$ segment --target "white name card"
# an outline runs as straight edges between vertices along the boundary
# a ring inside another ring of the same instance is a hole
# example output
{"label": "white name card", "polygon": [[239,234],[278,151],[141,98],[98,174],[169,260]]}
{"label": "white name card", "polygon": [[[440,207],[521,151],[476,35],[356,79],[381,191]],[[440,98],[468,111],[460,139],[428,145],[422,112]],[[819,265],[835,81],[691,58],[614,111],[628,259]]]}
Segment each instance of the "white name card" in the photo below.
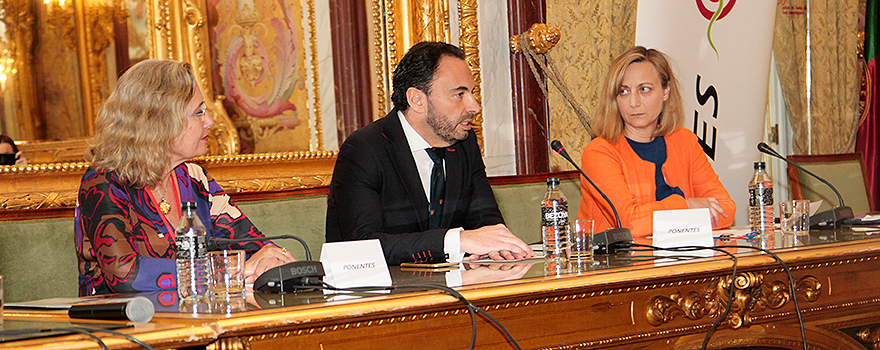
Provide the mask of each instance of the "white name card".
{"label": "white name card", "polygon": [[[670,210],[654,211],[653,216],[653,245],[658,247],[667,248],[686,246],[698,246],[713,247],[714,243],[712,235],[711,216],[708,208],[694,209]],[[711,249],[706,251],[690,252],[686,255],[711,256],[715,253]],[[658,255],[670,255],[666,253]],[[679,252],[673,255],[681,255]]]}
{"label": "white name card", "polygon": [[[371,286],[381,286],[386,287],[392,285],[391,278],[379,240],[364,240],[341,242],[323,243],[320,261],[324,266],[326,275],[324,280],[327,284],[339,288],[345,288]],[[325,290],[325,294],[334,292]]]}

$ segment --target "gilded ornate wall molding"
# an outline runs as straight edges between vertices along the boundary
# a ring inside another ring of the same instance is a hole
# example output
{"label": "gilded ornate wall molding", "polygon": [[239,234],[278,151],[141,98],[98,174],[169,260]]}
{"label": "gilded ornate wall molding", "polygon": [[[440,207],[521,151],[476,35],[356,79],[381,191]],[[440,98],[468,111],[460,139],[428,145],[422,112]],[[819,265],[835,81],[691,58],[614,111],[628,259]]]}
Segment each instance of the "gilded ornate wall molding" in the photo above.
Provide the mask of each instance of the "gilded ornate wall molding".
{"label": "gilded ornate wall molding", "polygon": [[[21,105],[21,119],[31,121],[36,115],[36,87],[31,83],[35,80],[32,65],[28,62],[33,62],[34,31],[35,15],[30,2],[9,0],[0,0],[0,7],[1,11],[0,18],[6,26],[6,41],[8,45],[6,54],[14,61],[9,70],[15,73],[14,78],[19,81],[28,83],[18,84],[14,92],[15,103]],[[22,122],[17,125],[18,135],[34,135],[34,124],[30,122]]]}
{"label": "gilded ornate wall molding", "polygon": [[79,51],[80,60],[86,63],[88,68],[82,72],[82,78],[87,89],[83,89],[85,124],[89,136],[94,134],[94,123],[98,110],[103,102],[109,95],[109,87],[107,75],[107,57],[105,52],[114,40],[114,21],[116,17],[116,9],[125,8],[117,0],[87,2],[77,1],[77,21],[82,24],[78,25]]}
{"label": "gilded ornate wall molding", "polygon": [[374,59],[375,63],[374,78],[376,83],[375,88],[376,101],[373,119],[377,119],[382,117],[386,109],[386,82],[385,69],[386,61],[384,48],[388,46],[385,37],[383,30],[383,23],[382,6],[379,0],[372,0],[371,3],[373,31]]}
{"label": "gilded ornate wall molding", "polygon": [[[763,273],[747,272],[739,275],[732,281],[730,275],[715,279],[702,293],[692,291],[682,295],[679,291],[667,296],[655,296],[649,301],[645,314],[648,323],[654,326],[659,326],[669,322],[679,316],[692,320],[698,320],[706,316],[717,318],[724,312],[732,289],[734,296],[726,322],[732,329],[750,326],[753,320],[753,315],[768,309],[778,309],[793,300],[787,282],[775,281],[765,284]],[[797,280],[796,287],[799,301],[814,302],[821,296],[821,283],[815,276],[805,276]]]}
{"label": "gilded ornate wall molding", "polygon": [[[88,163],[68,163],[38,164],[22,166],[0,166],[0,174],[8,178],[0,183],[0,210],[24,210],[71,207],[75,207],[79,180],[88,167]],[[34,185],[39,184],[39,189],[35,190]]]}
{"label": "gilded ornate wall molding", "polygon": [[312,107],[315,120],[315,133],[318,150],[324,150],[324,147],[322,126],[320,90],[319,69],[317,56],[318,52],[317,47],[317,35],[316,28],[315,7],[314,0],[307,0],[308,16],[310,55],[312,73],[313,93],[314,94]]}
{"label": "gilded ornate wall molding", "polygon": [[[216,182],[228,193],[241,193],[271,191],[279,191],[328,185],[332,177],[332,173],[337,151],[324,151],[322,152],[292,152],[237,155],[207,156],[195,158],[190,161],[207,169]],[[75,206],[80,179],[89,166],[88,162],[70,163],[38,164],[22,166],[0,166],[0,176],[4,176],[4,181],[0,181],[0,210],[29,210],[55,208],[71,208]],[[35,191],[34,186],[40,187]]]}
{"label": "gilded ornate wall molding", "polygon": [[448,1],[444,0],[416,0],[414,6],[415,11],[412,16],[413,36],[415,39],[412,44],[422,41],[436,41],[449,42],[449,29]]}
{"label": "gilded ornate wall molding", "polygon": [[298,161],[323,160],[335,160],[338,151],[323,151],[319,152],[287,152],[231,155],[207,156],[194,158],[189,161],[206,167],[246,164],[276,163]]}
{"label": "gilded ornate wall molding", "polygon": [[[391,94],[391,77],[399,61],[399,56],[414,44],[424,41],[433,41],[450,42],[449,2],[444,0],[384,0],[385,15],[380,19],[378,9],[380,0],[373,0],[373,9],[376,52],[377,70],[377,83],[379,116],[386,114],[385,97]],[[465,52],[465,59],[473,74],[476,85],[474,95],[478,102],[482,104],[479,47],[479,30],[477,12],[477,0],[460,0],[458,4],[459,22],[459,47]],[[478,113],[475,117],[472,126],[477,136],[479,145],[483,149],[483,121],[482,114]],[[381,37],[385,38],[385,49],[379,49]],[[379,24],[385,22],[384,33],[379,33]],[[383,71],[382,66],[388,67],[387,77]]]}
{"label": "gilded ornate wall molding", "polygon": [[[387,51],[388,75],[390,76],[396,68],[398,61],[398,52],[404,52],[408,46],[405,46],[405,38],[403,34],[397,32],[403,30],[398,27],[398,22],[397,17],[400,16],[403,11],[397,11],[396,6],[396,0],[385,0],[385,27]],[[389,83],[389,90],[391,87]],[[398,0],[402,1],[406,0]]]}
{"label": "gilded ornate wall molding", "polygon": [[[481,73],[479,50],[479,29],[477,13],[477,0],[460,0],[458,4],[460,36],[459,40],[461,49],[464,51],[465,59],[469,66],[474,76],[475,86],[473,93],[476,100],[482,105],[481,88]],[[475,115],[471,125],[477,137],[477,140],[481,150],[484,154],[483,128],[483,123],[482,112]]]}

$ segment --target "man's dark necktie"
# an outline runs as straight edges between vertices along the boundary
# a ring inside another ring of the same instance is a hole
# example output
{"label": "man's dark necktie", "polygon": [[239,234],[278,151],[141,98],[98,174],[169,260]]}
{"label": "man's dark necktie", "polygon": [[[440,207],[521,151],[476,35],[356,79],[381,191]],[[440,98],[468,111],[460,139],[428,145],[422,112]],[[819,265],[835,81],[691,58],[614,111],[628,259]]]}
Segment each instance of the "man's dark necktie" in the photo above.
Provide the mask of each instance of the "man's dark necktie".
{"label": "man's dark necktie", "polygon": [[429,210],[429,229],[435,229],[440,228],[440,224],[443,210],[443,201],[445,194],[445,174],[443,164],[443,160],[445,156],[446,148],[427,148],[427,153],[434,162],[431,175],[431,186]]}

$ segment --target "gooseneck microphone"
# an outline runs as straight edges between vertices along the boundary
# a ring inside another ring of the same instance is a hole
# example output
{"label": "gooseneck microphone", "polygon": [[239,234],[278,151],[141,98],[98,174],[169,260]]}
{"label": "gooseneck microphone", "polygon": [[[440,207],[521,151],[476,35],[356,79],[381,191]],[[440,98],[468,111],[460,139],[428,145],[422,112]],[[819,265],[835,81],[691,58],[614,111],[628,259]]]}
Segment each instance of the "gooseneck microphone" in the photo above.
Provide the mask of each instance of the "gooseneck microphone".
{"label": "gooseneck microphone", "polygon": [[592,186],[603,198],[610,206],[615,216],[617,227],[610,228],[602,232],[594,234],[594,242],[596,247],[595,251],[600,254],[613,253],[622,248],[626,248],[626,243],[633,241],[631,231],[626,228],[622,228],[618,213],[616,208],[610,200],[580,168],[570,157],[561,142],[554,139],[551,143],[551,148],[563,157],[578,170],[582,177],[588,181]]}
{"label": "gooseneck microphone", "polygon": [[831,188],[839,200],[839,205],[829,210],[815,214],[810,217],[810,226],[819,228],[826,227],[830,225],[836,228],[838,224],[845,220],[854,218],[854,216],[851,208],[845,205],[842,197],[837,189],[829,182],[799,165],[789,160],[778,153],[765,143],[761,142],[757,144],[757,149],[761,152],[780,159],[815,178]]}
{"label": "gooseneck microphone", "polygon": [[311,254],[308,246],[302,238],[291,235],[279,235],[281,236],[265,237],[256,238],[252,237],[239,239],[232,239],[212,237],[207,240],[207,251],[213,251],[220,250],[224,246],[234,243],[243,242],[256,242],[277,239],[295,239],[303,246],[307,260],[311,260]]}

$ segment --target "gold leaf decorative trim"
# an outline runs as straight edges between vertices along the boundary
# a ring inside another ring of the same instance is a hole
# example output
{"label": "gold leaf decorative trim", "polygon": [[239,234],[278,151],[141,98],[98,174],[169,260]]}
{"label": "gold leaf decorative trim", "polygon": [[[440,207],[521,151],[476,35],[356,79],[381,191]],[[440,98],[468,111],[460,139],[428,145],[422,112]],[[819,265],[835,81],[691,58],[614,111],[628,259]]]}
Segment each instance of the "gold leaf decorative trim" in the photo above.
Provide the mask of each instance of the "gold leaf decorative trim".
{"label": "gold leaf decorative trim", "polygon": [[395,70],[398,62],[398,55],[397,48],[398,44],[397,25],[395,19],[396,15],[395,4],[395,0],[385,0],[385,18],[387,38],[386,41],[388,47],[387,51],[388,61],[388,70],[389,76]]}
{"label": "gold leaf decorative trim", "polygon": [[322,151],[320,152],[291,152],[269,153],[249,154],[210,156],[193,158],[190,162],[204,166],[225,165],[231,164],[252,163],[280,162],[289,161],[314,160],[329,160],[334,159],[339,151]]}
{"label": "gold leaf decorative trim", "polygon": [[75,163],[59,163],[37,164],[33,164],[17,166],[0,166],[0,174],[6,175],[7,174],[34,174],[45,173],[49,174],[54,173],[79,172],[84,172],[88,167],[90,163],[80,162]]}

